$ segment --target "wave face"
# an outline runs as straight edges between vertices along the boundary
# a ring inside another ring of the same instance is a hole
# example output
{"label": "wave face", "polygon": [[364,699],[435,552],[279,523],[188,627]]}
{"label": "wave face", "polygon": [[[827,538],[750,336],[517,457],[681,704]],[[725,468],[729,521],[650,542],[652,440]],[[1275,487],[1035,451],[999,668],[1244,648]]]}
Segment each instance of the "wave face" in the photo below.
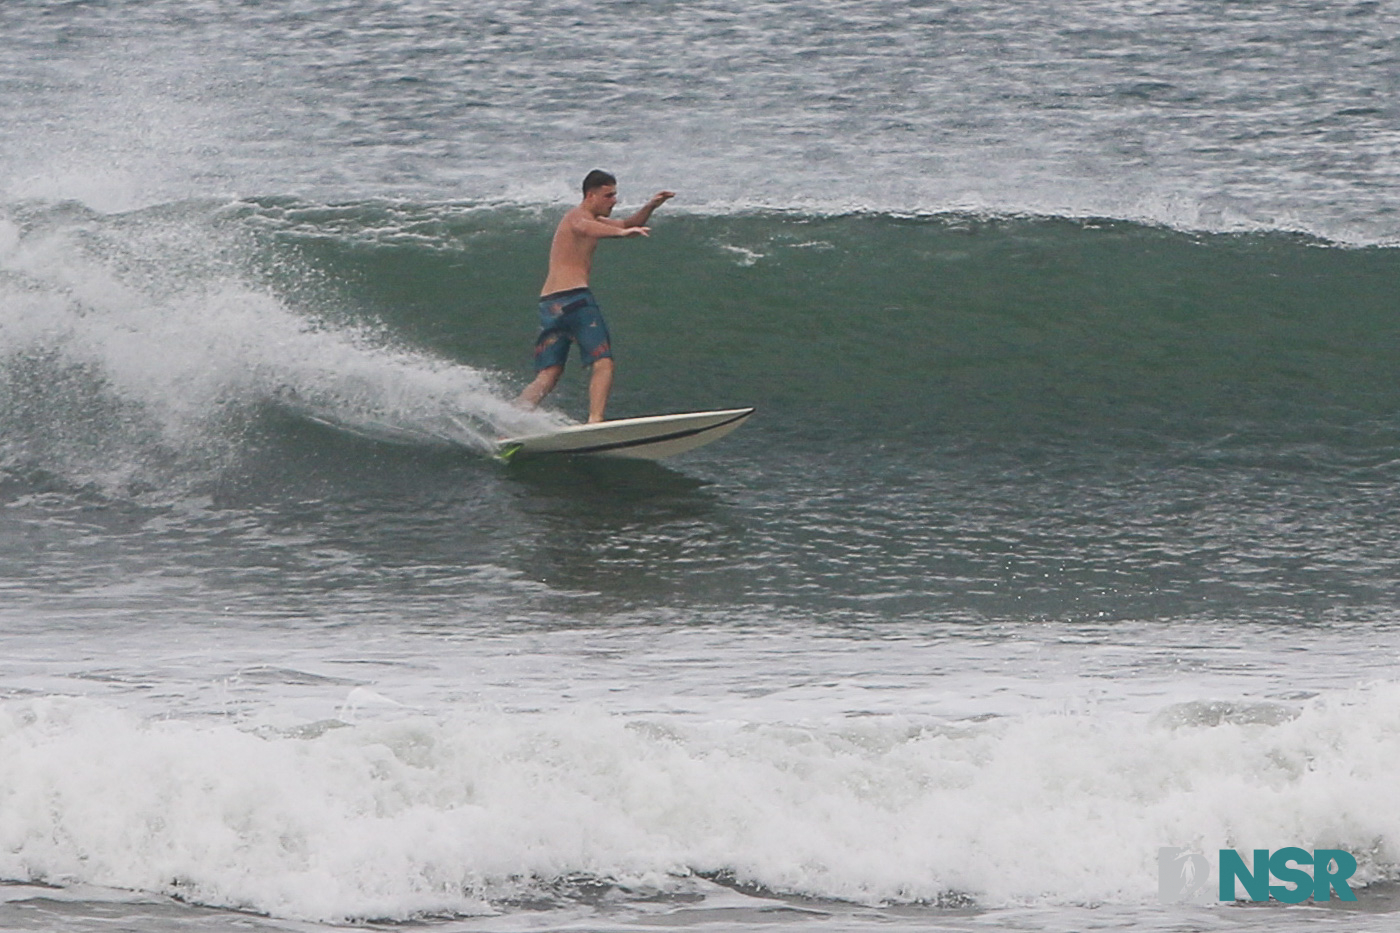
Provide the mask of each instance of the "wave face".
{"label": "wave face", "polygon": [[[1149,457],[1167,447],[1287,456],[1382,456],[1395,439],[1397,329],[1388,287],[1400,269],[1400,253],[1390,249],[1345,249],[1285,235],[1191,235],[1131,224],[1040,218],[759,215],[665,218],[651,242],[604,245],[595,284],[613,324],[622,372],[615,409],[626,414],[755,403],[804,455],[824,446],[954,450],[967,446],[1092,449],[1095,456]],[[503,403],[528,375],[532,305],[552,216],[518,209],[372,202],[333,206],[272,199],[223,205],[190,203],[110,218],[69,207],[25,209],[6,222],[4,248],[11,455],[82,432],[49,430],[65,422],[134,444],[144,431],[179,446],[234,410],[274,400],[431,439],[427,422],[455,414],[496,424],[520,419]],[[486,451],[489,430],[462,437]],[[65,469],[61,451],[45,467]]]}
{"label": "wave face", "polygon": [[[595,286],[615,320],[624,378],[622,404],[632,411],[751,399],[774,411],[778,422],[819,431],[818,422],[838,422],[856,440],[918,447],[955,438],[1007,444],[1080,440],[1123,449],[1173,438],[1199,443],[1233,433],[1268,434],[1281,444],[1344,436],[1390,444],[1387,422],[1397,400],[1390,372],[1396,326],[1388,292],[1400,254],[1389,249],[1347,250],[1283,235],[1189,235],[1134,224],[1026,218],[763,215],[664,219],[653,243],[605,247]],[[382,210],[371,206],[346,221],[370,243],[323,236],[315,249],[329,277],[362,281],[384,315],[427,343],[488,366],[518,368],[529,327],[530,288],[538,278],[546,223],[493,211],[409,243],[380,228]],[[393,221],[426,227],[432,212]]]}

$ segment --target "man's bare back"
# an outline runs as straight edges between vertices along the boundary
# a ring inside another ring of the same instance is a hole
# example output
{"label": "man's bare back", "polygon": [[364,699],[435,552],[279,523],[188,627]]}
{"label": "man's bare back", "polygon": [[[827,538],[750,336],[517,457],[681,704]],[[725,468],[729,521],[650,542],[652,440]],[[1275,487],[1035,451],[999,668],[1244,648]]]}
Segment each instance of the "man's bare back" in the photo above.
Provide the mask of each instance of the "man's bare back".
{"label": "man's bare back", "polygon": [[[565,304],[548,299],[578,292],[587,298],[597,322],[593,327],[602,327],[603,343],[593,345],[593,353],[585,359],[593,366],[590,381],[590,422],[602,421],[611,388],[614,366],[605,326],[590,293],[586,293],[597,243],[602,238],[648,236],[650,231],[646,224],[654,210],[675,195],[670,191],[659,191],[638,211],[624,220],[613,220],[610,216],[617,201],[616,181],[607,173],[593,172],[585,180],[583,201],[564,215],[556,229],[551,245],[548,274],[541,290],[542,331],[536,346],[537,377],[518,397],[518,403],[533,409],[556,385],[563,371],[568,346],[578,335],[553,327],[551,315],[563,315]],[[588,349],[580,342],[581,353]]]}

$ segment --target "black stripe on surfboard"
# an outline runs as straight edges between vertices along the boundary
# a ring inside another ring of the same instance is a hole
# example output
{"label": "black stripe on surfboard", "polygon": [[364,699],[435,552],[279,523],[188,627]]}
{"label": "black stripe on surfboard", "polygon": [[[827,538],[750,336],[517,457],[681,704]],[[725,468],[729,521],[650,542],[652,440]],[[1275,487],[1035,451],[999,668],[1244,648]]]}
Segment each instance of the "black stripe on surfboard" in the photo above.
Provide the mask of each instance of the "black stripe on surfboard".
{"label": "black stripe on surfboard", "polygon": [[741,413],[721,422],[703,427],[690,429],[669,434],[631,440],[551,452],[570,455],[577,454],[595,453],[604,451],[625,449],[650,445],[697,435],[712,431],[749,417],[757,409],[749,408]]}

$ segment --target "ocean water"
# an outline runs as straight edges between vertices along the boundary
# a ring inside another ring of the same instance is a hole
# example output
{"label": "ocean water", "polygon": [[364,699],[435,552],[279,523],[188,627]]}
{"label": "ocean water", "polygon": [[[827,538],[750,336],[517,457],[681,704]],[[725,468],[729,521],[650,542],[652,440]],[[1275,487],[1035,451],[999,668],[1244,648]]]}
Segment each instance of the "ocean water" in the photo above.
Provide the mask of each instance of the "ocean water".
{"label": "ocean water", "polygon": [[[668,2],[41,0],[0,5],[0,929],[34,931],[601,930],[975,931],[1400,929],[1400,168],[1400,7],[1393,3]],[[612,416],[756,405],[759,413],[728,439],[666,463],[493,461],[493,438],[581,418],[586,380],[575,364],[543,412],[520,413],[549,236],[586,170],[617,173],[625,210],[670,187],[649,239],[600,245],[594,279],[619,358]],[[1358,858],[1355,905],[1163,904],[1157,849],[1344,848]]]}

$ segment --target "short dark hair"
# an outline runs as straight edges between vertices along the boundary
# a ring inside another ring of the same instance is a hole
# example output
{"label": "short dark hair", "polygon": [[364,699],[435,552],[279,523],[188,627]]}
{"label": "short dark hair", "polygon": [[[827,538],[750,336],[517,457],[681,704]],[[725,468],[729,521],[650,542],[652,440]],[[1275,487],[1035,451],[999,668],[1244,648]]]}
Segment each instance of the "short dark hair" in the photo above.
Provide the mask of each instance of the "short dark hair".
{"label": "short dark hair", "polygon": [[605,186],[617,184],[616,178],[608,172],[598,169],[594,169],[587,174],[582,183],[582,191],[585,198],[591,191]]}

